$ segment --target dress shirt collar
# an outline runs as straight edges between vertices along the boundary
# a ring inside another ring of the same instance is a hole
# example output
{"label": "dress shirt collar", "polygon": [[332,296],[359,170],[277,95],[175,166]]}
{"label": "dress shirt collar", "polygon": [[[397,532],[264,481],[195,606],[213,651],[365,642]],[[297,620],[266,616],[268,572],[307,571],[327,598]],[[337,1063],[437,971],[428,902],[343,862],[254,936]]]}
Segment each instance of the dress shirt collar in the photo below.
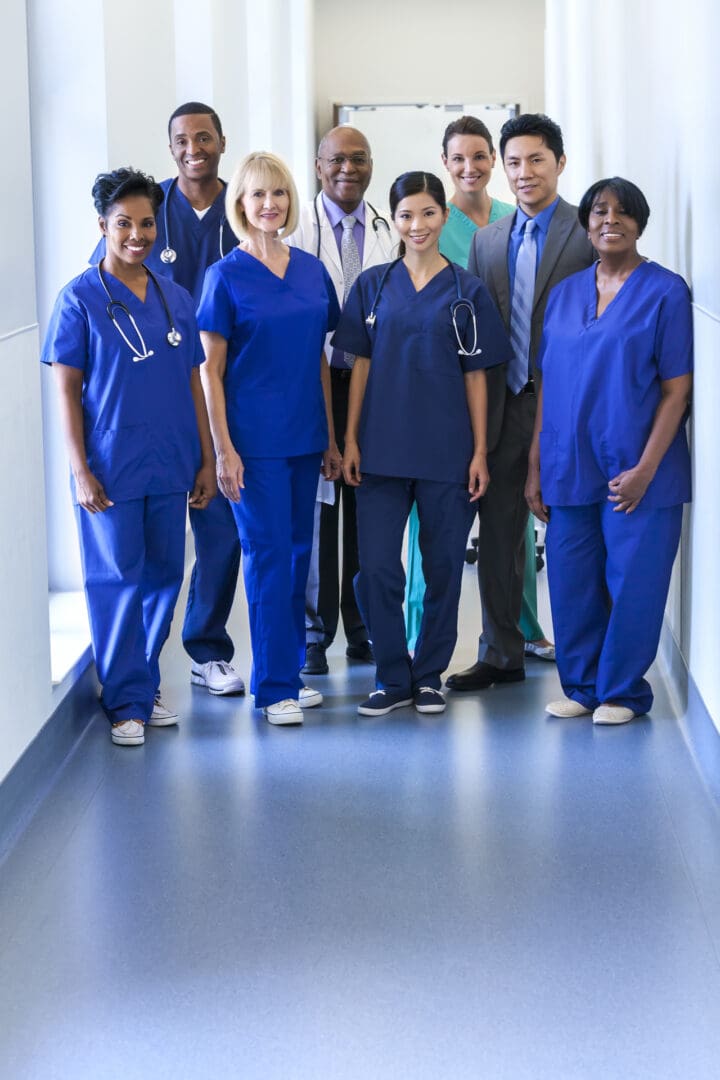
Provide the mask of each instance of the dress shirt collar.
{"label": "dress shirt collar", "polygon": [[[341,225],[342,219],[347,216],[346,212],[322,192],[321,196],[326,215],[331,226],[334,229]],[[359,204],[351,213],[356,219],[356,224],[360,224],[364,229],[365,223],[365,203],[363,199]]]}

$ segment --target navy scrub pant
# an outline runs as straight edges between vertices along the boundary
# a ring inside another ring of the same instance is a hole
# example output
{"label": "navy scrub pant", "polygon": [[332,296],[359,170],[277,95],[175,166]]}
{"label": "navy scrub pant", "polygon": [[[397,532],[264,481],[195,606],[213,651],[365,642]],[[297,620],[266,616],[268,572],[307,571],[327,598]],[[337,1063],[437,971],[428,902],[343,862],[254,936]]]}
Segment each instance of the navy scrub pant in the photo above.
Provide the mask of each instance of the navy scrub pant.
{"label": "navy scrub pant", "polygon": [[[440,689],[442,672],[448,667],[456,643],[458,610],[467,538],[476,511],[464,484],[395,478],[364,474],[362,482],[356,490],[360,568],[356,581],[356,592],[376,657],[378,688],[409,696],[417,689],[424,686]],[[426,585],[422,620],[413,659],[408,654],[403,609],[405,577],[402,561],[403,534],[413,502],[417,504],[420,525],[419,542]]]}
{"label": "navy scrub pant", "polygon": [[148,721],[160,682],[159,655],[169,633],[176,600],[183,581],[187,492],[117,502],[105,512],[92,514],[76,506],[85,588],[96,667],[102,688],[102,703],[112,723],[130,719]]}
{"label": "navy scrub pant", "polygon": [[657,652],[672,568],[679,541],[682,522],[682,505],[656,509],[639,507],[630,514],[615,513],[610,502],[582,506],[552,507],[546,535],[549,586],[559,675],[565,695],[591,710],[604,703],[623,705],[639,716],[649,711],[654,697],[645,676]]}
{"label": "navy scrub pant", "polygon": [[305,657],[305,592],[312,544],[314,508],[321,457],[317,453],[289,458],[243,458],[245,470],[240,502],[232,505],[243,554],[243,565],[253,657],[250,688],[258,708],[270,705],[285,699],[297,699],[302,684],[299,673]]}
{"label": "navy scrub pant", "polygon": [[204,510],[190,509],[189,516],[195,544],[195,561],[192,572],[182,634],[184,648],[195,662],[201,664],[214,660],[230,662],[234,654],[234,646],[226,628],[235,596],[241,556],[241,547],[231,503],[219,492]]}

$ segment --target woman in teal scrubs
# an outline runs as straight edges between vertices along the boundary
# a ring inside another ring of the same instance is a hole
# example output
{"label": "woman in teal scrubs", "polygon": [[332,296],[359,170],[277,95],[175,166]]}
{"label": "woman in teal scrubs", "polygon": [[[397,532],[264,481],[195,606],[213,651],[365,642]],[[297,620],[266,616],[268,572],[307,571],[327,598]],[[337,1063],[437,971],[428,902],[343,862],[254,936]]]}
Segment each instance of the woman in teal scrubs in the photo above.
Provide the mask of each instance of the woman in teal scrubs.
{"label": "woman in teal scrubs", "polygon": [[[464,116],[448,125],[444,134],[442,160],[452,179],[454,192],[448,204],[448,218],[441,235],[439,249],[449,259],[466,269],[473,237],[476,230],[514,212],[515,206],[491,197],[487,190],[496,159],[491,133],[482,121],[472,116]],[[520,624],[526,643],[526,652],[544,659],[554,659],[554,648],[546,638],[537,618],[537,605],[534,518],[530,517],[528,522],[523,597]],[[408,648],[414,649],[422,618],[425,584],[418,542],[418,516],[414,506],[409,521],[405,611]]]}
{"label": "woman in teal scrubs", "polygon": [[683,504],[690,500],[690,461],[684,425],[690,395],[693,365],[691,300],[683,278],[640,256],[636,246],[650,213],[642,192],[632,182],[616,177],[595,183],[581,200],[578,216],[600,258],[595,265],[562,281],[549,297],[538,364],[543,373],[526,493],[531,511],[546,522],[549,580],[559,673],[565,697],[546,706],[551,715],[567,717],[591,714],[596,724],[621,724],[649,711],[654,696],[644,675],[655,657],[682,521]]}

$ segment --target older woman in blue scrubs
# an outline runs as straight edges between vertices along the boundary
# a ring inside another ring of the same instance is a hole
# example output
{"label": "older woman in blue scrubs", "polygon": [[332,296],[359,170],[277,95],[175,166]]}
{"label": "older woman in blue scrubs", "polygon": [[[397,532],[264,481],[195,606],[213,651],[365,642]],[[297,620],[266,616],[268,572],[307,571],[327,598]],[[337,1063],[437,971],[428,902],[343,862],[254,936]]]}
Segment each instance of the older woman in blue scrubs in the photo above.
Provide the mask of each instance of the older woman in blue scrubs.
{"label": "older woman in blue scrubs", "polygon": [[212,447],[198,365],[204,360],[190,295],[171,281],[155,277],[143,264],[156,238],[155,216],[164,194],[151,178],[127,168],[98,176],[92,191],[106,245],[106,257],[68,284],[58,296],[41,357],[52,366],[59,389],[62,419],[68,446],[93,646],[104,706],[112,724],[112,741],[122,746],[143,744],[145,724],[161,726],[177,723],[177,715],[159,701],[159,654],[168,634],[183,576],[187,493],[194,508],[204,508],[216,492]]}
{"label": "older woman in blue scrubs", "polygon": [[[360,569],[355,590],[375,649],[378,688],[357,710],[364,715],[380,715],[412,703],[419,713],[439,713],[445,708],[440,679],[450,660],[457,638],[457,617],[466,542],[476,504],[489,483],[486,460],[486,368],[508,360],[509,346],[502,323],[483,283],[439,254],[438,243],[448,214],[442,182],[430,173],[412,172],[397,178],[390,191],[391,214],[402,241],[400,260],[361,273],[347,300],[332,344],[356,355],[351,382],[344,459],[345,480],[357,488]],[[414,501],[418,507],[420,547],[426,579],[424,610],[414,658],[408,655],[403,614],[404,576],[401,557],[403,533]]]}
{"label": "older woman in blue scrubs", "polygon": [[321,693],[302,685],[299,673],[305,657],[304,597],[312,543],[315,496],[320,466],[328,480],[339,477],[341,460],[335,444],[330,406],[329,370],[323,358],[324,335],[335,327],[339,311],[334,288],[323,265],[313,256],[282,242],[298,224],[298,196],[286,164],[270,153],[252,153],[242,161],[226,188],[226,215],[236,235],[243,238],[237,248],[207,270],[197,318],[207,358],[202,375],[217,458],[217,475],[221,491],[232,503],[242,547],[253,656],[251,687],[256,703],[272,724],[297,724],[303,721],[303,709],[323,703]]}
{"label": "older woman in blue scrubs", "polygon": [[691,498],[689,453],[684,426],[691,390],[693,355],[691,300],[684,279],[639,255],[636,245],[650,214],[643,193],[632,182],[616,177],[593,184],[580,203],[579,218],[600,258],[593,267],[569,277],[554,289],[548,304],[538,365],[544,372],[526,491],[530,510],[546,522],[549,582],[559,673],[565,697],[546,706],[551,715],[567,717],[591,714],[596,724],[621,724],[649,711],[654,697],[645,676],[657,650],[672,568],[680,537],[683,504]]}

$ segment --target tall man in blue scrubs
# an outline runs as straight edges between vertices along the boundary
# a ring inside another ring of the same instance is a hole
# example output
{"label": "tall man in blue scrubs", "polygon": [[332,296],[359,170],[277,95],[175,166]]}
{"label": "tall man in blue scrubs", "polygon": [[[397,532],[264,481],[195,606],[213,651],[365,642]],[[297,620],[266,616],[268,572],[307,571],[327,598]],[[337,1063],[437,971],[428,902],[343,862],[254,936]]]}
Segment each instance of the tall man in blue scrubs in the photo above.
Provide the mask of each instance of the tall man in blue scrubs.
{"label": "tall man in blue scrubs", "polygon": [[[372,177],[372,157],[367,140],[361,132],[346,125],[330,130],[319,143],[315,170],[323,188],[313,201],[302,208],[299,226],[287,242],[320,258],[331,276],[341,307],[360,270],[392,260],[395,238],[388,219],[380,215],[363,197]],[[303,674],[325,674],[328,670],[326,651],[335,637],[341,613],[346,637],[348,658],[369,662],[374,660],[363,620],[358,608],[353,583],[359,568],[355,492],[343,479],[334,482],[320,481],[332,501],[322,501],[317,504],[310,572],[306,594],[306,659]],[[343,450],[353,356],[326,345],[331,374],[333,416],[338,447]],[[339,564],[339,508],[343,499],[342,568]]]}
{"label": "tall man in blue scrubs", "polygon": [[569,275],[590,266],[596,255],[577,219],[577,209],[558,196],[557,185],[566,162],[560,127],[543,114],[523,114],[504,123],[501,133],[500,150],[506,175],[519,204],[516,213],[476,231],[467,268],[485,282],[510,334],[514,357],[505,367],[488,372],[488,465],[491,481],[480,507],[478,573],[482,610],[482,627],[476,664],[447,678],[447,686],[456,691],[482,690],[494,684],[524,680],[524,638],[519,626],[525,553],[524,540],[528,514],[524,493],[536,408],[537,371],[534,362],[541,338],[545,308],[552,287]]}
{"label": "tall man in blue scrubs", "polygon": [[[170,278],[189,291],[198,307],[206,268],[236,247],[238,241],[224,216],[225,183],[218,178],[220,159],[226,148],[220,118],[210,106],[194,101],[179,106],[171,115],[168,126],[170,152],[177,166],[177,176],[160,183],[166,197],[157,217],[157,239],[146,261],[152,271]],[[192,659],[191,681],[215,694],[244,693],[244,681],[230,664],[235,649],[226,627],[235,594],[240,563],[241,549],[229,501],[219,492],[204,511],[189,510],[195,544],[196,560],[193,568],[182,635],[184,647]],[[103,241],[90,259],[95,264],[104,254]]]}

